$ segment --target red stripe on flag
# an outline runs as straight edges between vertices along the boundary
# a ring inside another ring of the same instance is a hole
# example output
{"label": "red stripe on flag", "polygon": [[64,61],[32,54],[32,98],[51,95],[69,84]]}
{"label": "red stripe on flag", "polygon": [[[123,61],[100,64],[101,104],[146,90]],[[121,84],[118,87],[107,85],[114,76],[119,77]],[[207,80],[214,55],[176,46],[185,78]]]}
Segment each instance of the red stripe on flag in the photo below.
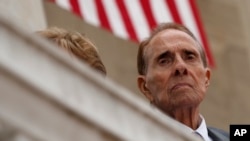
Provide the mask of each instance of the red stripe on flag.
{"label": "red stripe on flag", "polygon": [[201,38],[201,39],[203,43],[204,47],[208,60],[209,64],[211,67],[215,67],[215,63],[212,56],[208,43],[207,38],[206,40],[206,35],[204,29],[202,25],[202,23],[199,13],[198,8],[196,6],[195,0],[189,0],[190,5],[194,16],[195,21],[199,30],[199,31]]}
{"label": "red stripe on flag", "polygon": [[82,13],[81,15],[81,11],[79,5],[78,0],[71,0],[69,1],[73,12],[80,17],[83,18]]}
{"label": "red stripe on flag", "polygon": [[110,25],[108,20],[107,15],[104,8],[102,1],[103,0],[95,0],[95,3],[97,7],[98,17],[100,20],[101,26],[106,29],[112,32]]}
{"label": "red stripe on flag", "polygon": [[135,30],[133,26],[127,10],[126,8],[123,0],[116,0],[116,3],[119,8],[120,12],[122,16],[122,19],[125,24],[125,27],[127,31],[129,34],[130,39],[134,41],[138,42],[138,38],[135,32]]}
{"label": "red stripe on flag", "polygon": [[179,15],[179,13],[176,7],[175,0],[165,0],[167,5],[167,7],[169,7],[172,17],[174,21],[175,22],[181,24],[182,24],[182,21]]}
{"label": "red stripe on flag", "polygon": [[145,15],[149,26],[151,30],[157,25],[153,15],[152,12],[151,5],[150,7],[150,2],[149,1],[151,0],[140,0],[140,2],[142,6],[144,12],[144,16]]}

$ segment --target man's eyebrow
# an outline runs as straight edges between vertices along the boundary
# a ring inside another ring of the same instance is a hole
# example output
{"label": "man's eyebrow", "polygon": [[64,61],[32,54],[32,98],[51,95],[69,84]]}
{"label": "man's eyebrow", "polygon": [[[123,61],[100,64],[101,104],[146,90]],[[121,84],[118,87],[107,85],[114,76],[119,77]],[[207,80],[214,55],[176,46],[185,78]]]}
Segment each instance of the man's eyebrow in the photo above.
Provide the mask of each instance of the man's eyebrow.
{"label": "man's eyebrow", "polygon": [[197,55],[197,52],[195,50],[191,49],[185,49],[182,51],[188,54],[193,54]]}
{"label": "man's eyebrow", "polygon": [[166,50],[166,51],[162,53],[159,55],[157,55],[159,56],[155,59],[158,60],[162,58],[165,58],[166,56],[170,56],[171,54],[172,53],[168,50]]}

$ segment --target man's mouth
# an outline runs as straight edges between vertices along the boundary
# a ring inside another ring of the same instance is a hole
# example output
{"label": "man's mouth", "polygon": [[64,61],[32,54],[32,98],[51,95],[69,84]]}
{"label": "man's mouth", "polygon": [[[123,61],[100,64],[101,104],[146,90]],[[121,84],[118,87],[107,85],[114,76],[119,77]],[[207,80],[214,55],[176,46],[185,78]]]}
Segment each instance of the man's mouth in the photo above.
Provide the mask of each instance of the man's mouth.
{"label": "man's mouth", "polygon": [[182,88],[192,87],[191,86],[191,85],[187,83],[178,83],[174,85],[171,89],[171,91],[176,90]]}

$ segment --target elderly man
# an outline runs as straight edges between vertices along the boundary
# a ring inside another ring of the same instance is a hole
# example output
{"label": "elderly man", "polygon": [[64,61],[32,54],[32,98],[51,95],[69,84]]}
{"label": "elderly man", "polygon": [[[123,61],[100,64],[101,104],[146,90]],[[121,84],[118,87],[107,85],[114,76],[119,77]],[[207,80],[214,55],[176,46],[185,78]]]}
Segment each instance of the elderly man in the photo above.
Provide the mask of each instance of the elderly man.
{"label": "elderly man", "polygon": [[199,106],[206,94],[209,85],[211,72],[207,65],[207,59],[204,50],[192,33],[191,31],[184,26],[173,23],[163,23],[157,27],[151,34],[150,37],[140,43],[137,59],[137,64],[139,76],[137,80],[140,91],[145,95],[148,100],[166,114],[181,123],[192,133],[199,134],[204,141],[224,141],[229,140],[229,134],[223,131],[215,128],[208,128],[203,117],[199,112]]}

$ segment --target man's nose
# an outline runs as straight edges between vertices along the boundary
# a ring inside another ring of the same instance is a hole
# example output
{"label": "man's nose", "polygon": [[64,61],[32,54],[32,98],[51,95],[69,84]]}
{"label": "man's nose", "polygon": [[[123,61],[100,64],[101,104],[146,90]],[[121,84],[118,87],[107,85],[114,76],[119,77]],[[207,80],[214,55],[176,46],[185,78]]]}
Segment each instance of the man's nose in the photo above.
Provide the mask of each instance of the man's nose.
{"label": "man's nose", "polygon": [[176,59],[175,72],[174,72],[176,76],[183,75],[187,75],[188,71],[187,70],[186,63],[183,61],[185,60],[183,60],[179,58],[180,59]]}

